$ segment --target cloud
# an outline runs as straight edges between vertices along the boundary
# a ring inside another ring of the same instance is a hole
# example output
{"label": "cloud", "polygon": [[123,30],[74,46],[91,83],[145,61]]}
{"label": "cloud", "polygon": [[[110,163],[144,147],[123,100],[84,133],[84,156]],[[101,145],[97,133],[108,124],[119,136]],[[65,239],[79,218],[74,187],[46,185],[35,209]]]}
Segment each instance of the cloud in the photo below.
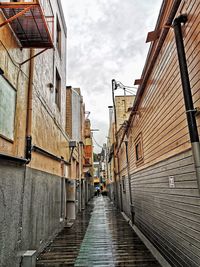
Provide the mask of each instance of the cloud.
{"label": "cloud", "polygon": [[86,110],[91,111],[90,119],[93,125],[102,130],[96,135],[98,143],[107,142],[103,138],[107,137],[108,125],[108,105],[112,105],[111,88],[111,80],[114,78],[121,81],[124,84],[131,86],[136,78],[140,78],[144,64],[149,45],[145,44],[147,32],[153,30],[154,28],[158,13],[162,0],[136,0],[132,1],[128,0],[67,0],[62,0],[62,4],[65,12],[68,30],[68,36],[67,45],[68,49],[67,68],[67,84],[76,87],[80,87],[86,104]]}

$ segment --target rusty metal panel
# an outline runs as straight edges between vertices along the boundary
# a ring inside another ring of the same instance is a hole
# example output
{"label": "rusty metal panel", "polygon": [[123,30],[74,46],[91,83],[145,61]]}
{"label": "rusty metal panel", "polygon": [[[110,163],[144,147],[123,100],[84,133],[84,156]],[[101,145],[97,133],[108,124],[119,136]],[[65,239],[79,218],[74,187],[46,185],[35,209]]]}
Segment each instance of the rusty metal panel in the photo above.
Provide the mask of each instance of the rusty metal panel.
{"label": "rusty metal panel", "polygon": [[8,2],[4,3],[0,3],[0,7],[3,12],[6,19],[0,26],[4,26],[5,24],[9,23],[16,36],[22,47],[27,48],[42,48],[44,47],[49,48],[53,48],[53,21],[54,23],[53,10],[50,15],[49,13],[47,18],[46,18],[43,10],[39,3],[31,2],[23,2],[11,3]]}

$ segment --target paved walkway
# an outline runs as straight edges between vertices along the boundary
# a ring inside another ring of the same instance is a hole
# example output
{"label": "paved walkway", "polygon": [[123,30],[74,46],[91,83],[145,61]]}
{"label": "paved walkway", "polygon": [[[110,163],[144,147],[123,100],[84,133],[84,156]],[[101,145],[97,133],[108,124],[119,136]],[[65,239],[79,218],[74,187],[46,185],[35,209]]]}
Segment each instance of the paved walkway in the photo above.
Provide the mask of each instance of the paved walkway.
{"label": "paved walkway", "polygon": [[126,221],[125,221],[120,212],[115,209],[107,197],[95,197],[94,199],[83,213],[79,214],[78,218],[72,228],[66,228],[60,233],[49,247],[41,254],[36,267],[67,267],[71,266],[80,267],[91,267],[95,266],[102,267],[130,266],[135,267],[160,267],[160,266]]}

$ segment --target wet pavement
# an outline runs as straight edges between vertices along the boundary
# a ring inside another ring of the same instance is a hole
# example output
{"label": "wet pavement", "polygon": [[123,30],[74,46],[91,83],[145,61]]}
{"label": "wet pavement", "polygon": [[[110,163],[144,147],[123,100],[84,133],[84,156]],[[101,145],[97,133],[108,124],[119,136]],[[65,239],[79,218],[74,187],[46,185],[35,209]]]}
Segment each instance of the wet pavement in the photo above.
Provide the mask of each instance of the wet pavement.
{"label": "wet pavement", "polygon": [[130,226],[125,220],[119,211],[117,211],[108,198],[100,196],[94,198],[83,212],[79,214],[74,224],[71,228],[64,228],[50,245],[45,250],[40,256],[36,266],[39,267],[67,267],[71,266],[80,267],[91,267],[95,266],[102,267],[126,266],[139,267],[161,267],[150,252],[134,232]]}

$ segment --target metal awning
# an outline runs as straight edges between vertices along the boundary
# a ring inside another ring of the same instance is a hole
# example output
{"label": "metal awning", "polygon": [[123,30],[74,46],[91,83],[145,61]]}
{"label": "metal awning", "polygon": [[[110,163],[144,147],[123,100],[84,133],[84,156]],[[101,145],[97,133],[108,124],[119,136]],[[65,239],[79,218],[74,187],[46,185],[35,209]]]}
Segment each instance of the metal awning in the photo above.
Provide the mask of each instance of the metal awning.
{"label": "metal awning", "polygon": [[9,24],[20,44],[24,48],[53,48],[53,25],[54,19],[53,15],[45,16],[42,7],[38,1],[36,2],[1,2],[0,7],[6,19],[5,21],[0,24],[0,27],[5,26],[3,25]]}

